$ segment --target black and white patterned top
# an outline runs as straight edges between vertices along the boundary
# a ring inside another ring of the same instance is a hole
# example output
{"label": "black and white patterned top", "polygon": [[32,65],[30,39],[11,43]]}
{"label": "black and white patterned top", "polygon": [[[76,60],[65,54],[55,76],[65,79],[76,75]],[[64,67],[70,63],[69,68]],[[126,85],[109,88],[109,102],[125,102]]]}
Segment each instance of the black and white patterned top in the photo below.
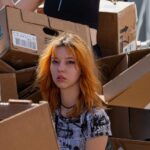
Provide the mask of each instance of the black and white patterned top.
{"label": "black and white patterned top", "polygon": [[109,135],[107,136],[111,135],[110,123],[109,118],[104,110],[105,109],[95,109],[94,107],[93,112],[85,112],[78,118],[67,118],[61,115],[60,111],[58,110],[56,110],[55,115],[55,126],[57,134],[59,146],[60,146],[60,150],[85,150],[85,144],[87,139],[98,136]]}

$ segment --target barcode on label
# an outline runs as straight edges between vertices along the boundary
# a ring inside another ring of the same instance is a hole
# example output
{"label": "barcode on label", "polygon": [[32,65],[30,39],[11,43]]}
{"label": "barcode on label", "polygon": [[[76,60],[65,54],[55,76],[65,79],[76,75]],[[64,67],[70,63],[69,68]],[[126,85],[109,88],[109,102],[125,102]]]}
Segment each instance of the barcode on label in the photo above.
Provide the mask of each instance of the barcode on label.
{"label": "barcode on label", "polygon": [[21,47],[34,50],[37,50],[37,40],[36,36],[35,36],[21,32],[16,31],[12,31],[13,43],[14,47],[15,46]]}

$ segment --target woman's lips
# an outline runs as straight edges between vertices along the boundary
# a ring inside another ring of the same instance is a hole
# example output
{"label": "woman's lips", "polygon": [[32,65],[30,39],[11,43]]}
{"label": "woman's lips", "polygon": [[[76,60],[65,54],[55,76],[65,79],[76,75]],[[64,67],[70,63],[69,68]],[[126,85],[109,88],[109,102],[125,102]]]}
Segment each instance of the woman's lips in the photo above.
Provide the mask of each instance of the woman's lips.
{"label": "woman's lips", "polygon": [[57,77],[57,81],[62,82],[66,80],[66,78],[64,76],[60,75]]}

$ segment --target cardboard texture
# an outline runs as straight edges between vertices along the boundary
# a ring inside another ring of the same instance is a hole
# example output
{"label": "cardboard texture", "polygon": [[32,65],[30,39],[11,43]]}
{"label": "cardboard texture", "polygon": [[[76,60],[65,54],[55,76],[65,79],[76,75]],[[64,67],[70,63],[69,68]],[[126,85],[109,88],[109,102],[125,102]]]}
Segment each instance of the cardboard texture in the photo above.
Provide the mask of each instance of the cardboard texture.
{"label": "cardboard texture", "polygon": [[96,60],[97,65],[100,72],[99,77],[100,78],[103,85],[110,81],[116,77],[121,73],[130,67],[144,57],[148,54],[150,54],[150,49],[145,49],[143,50],[139,50],[133,51],[127,54],[121,54],[109,56],[100,58]]}
{"label": "cardboard texture", "polygon": [[14,98],[18,98],[17,87],[16,81],[16,77],[14,73],[2,73],[4,74],[0,74],[0,88],[1,86],[0,91],[0,101],[8,101],[8,99],[12,98],[16,99]]}
{"label": "cardboard texture", "polygon": [[88,26],[72,22],[63,20],[61,19],[54,18],[52,17],[48,17],[49,19],[49,23],[51,28],[56,30],[59,31],[72,32],[77,34],[85,41],[87,45],[91,48],[92,43],[91,42],[90,28]]}
{"label": "cardboard texture", "polygon": [[8,63],[15,67],[15,66],[20,67],[25,67],[23,66],[29,67],[33,66],[37,63],[38,55],[42,53],[49,41],[54,37],[65,31],[73,32],[81,36],[89,46],[90,48],[91,46],[90,30],[88,26],[70,22],[62,20],[49,17],[43,14],[39,14],[37,13],[24,11],[19,9],[10,7],[7,7],[1,11],[0,12],[0,21],[1,19],[0,26],[1,31],[0,42],[0,55],[4,61],[5,60]]}
{"label": "cardboard texture", "polygon": [[112,2],[106,0],[102,0],[100,4],[99,13],[99,20],[98,29],[97,40],[99,45],[100,45],[102,53],[102,56],[105,56],[117,54],[124,52],[129,52],[132,50],[136,50],[136,7],[134,2],[125,2],[117,1],[115,6]]}
{"label": "cardboard texture", "polygon": [[100,72],[100,73],[99,77],[103,85],[104,85],[112,79],[128,68],[128,64],[126,55],[125,54],[121,54],[119,55],[115,55],[102,58],[96,60],[97,66],[98,64],[98,68]]}
{"label": "cardboard texture", "polygon": [[[120,87],[124,86],[123,82],[120,79],[119,83],[117,79],[113,84],[111,84],[112,80],[116,79],[120,76],[121,76],[126,72],[128,72],[128,70],[133,71],[134,75],[130,76],[126,76],[126,81],[124,81],[124,77],[123,80],[124,82],[128,82],[127,85],[131,80],[135,82],[133,82],[121,92],[117,94],[114,98],[110,99],[107,103],[110,108],[108,112],[111,121],[112,129],[112,134],[114,137],[127,138],[132,138],[142,140],[149,139],[150,137],[150,128],[149,130],[150,123],[149,119],[150,115],[149,110],[145,110],[150,108],[149,107],[149,100],[150,94],[149,96],[150,75],[149,70],[147,70],[149,66],[149,59],[150,49],[144,49],[146,50],[141,50],[132,52],[128,54],[126,54],[127,61],[124,62],[128,63],[121,69],[119,70],[120,74],[116,73],[115,72],[115,66],[120,65],[116,63],[119,63],[123,61],[119,61],[118,62],[119,58],[123,58],[123,55],[119,55],[106,57],[101,60],[97,60],[100,66],[100,68],[104,68],[101,70],[109,70],[106,77],[110,77],[110,75],[114,72],[113,74],[117,75],[112,78],[108,78],[106,85],[110,83],[111,87],[111,88],[115,88],[116,84],[120,84]],[[140,73],[141,75],[143,69],[145,73],[137,80],[135,80]],[[144,61],[147,65],[144,64],[143,66],[139,65],[140,61]],[[108,68],[106,67],[110,68],[112,69],[106,69]],[[123,126],[121,125],[124,124]]]}
{"label": "cardboard texture", "polygon": [[38,103],[42,98],[41,92],[38,90],[35,91],[31,93],[31,94],[26,96],[25,98],[28,99],[32,100],[34,103]]}
{"label": "cardboard texture", "polygon": [[128,56],[128,67],[132,66],[134,64],[141,59],[147,55],[150,54],[150,49],[143,49],[141,50],[133,51],[129,53],[128,52],[127,58]]}
{"label": "cardboard texture", "polygon": [[0,141],[1,149],[6,150],[42,150],[40,149],[47,150],[58,150],[58,146],[55,132],[52,121],[52,117],[50,112],[49,107],[47,102],[43,102],[39,104],[32,104],[16,102],[11,102],[13,103],[4,104],[0,104],[1,109],[0,110],[1,121],[0,122]]}
{"label": "cardboard texture", "polygon": [[142,140],[150,140],[150,118],[149,120],[150,116],[150,110],[136,109],[135,108],[133,109],[130,108],[129,111],[130,121],[129,119],[130,123],[130,129],[133,139]]}
{"label": "cardboard texture", "polygon": [[113,137],[122,138],[132,138],[131,130],[130,125],[130,117],[129,108],[125,107],[120,107],[112,106],[114,107],[110,107],[110,109],[108,109],[107,113],[110,119],[111,125],[112,135]]}
{"label": "cardboard texture", "polygon": [[[14,12],[10,10],[16,10],[10,7],[6,7],[0,11],[0,21],[1,19],[0,26],[1,30],[0,45],[0,57],[4,60],[9,64],[14,67],[18,67],[22,68],[23,67],[27,67],[35,65],[37,62],[38,56],[34,54],[28,53],[26,52],[30,51],[28,49],[26,50],[19,47],[15,47],[12,40],[12,32],[18,30],[15,28],[19,28],[19,25],[22,29],[27,30],[23,25],[17,16],[19,16]],[[17,39],[21,41],[21,37],[20,37],[15,39],[17,40]],[[24,38],[23,36],[22,39]],[[24,44],[23,40],[22,41]],[[20,31],[22,31],[21,29]],[[29,38],[28,40],[30,40]],[[21,19],[21,16],[20,17]]]}
{"label": "cardboard texture", "polygon": [[34,83],[32,82],[35,82],[36,74],[36,67],[32,67],[28,68],[19,70],[16,71],[16,75],[17,87],[18,92],[19,92],[23,90]]}
{"label": "cardboard texture", "polygon": [[[29,99],[34,101],[33,102],[41,100],[41,96],[40,93],[37,92],[37,89],[32,87],[32,89],[26,90],[25,89],[29,87],[35,82],[36,74],[36,67],[32,67],[23,69],[15,70],[16,69],[12,67],[2,60],[0,58],[0,75],[6,76],[5,77],[3,81],[1,81],[1,89],[5,89],[5,91],[2,90],[2,96],[1,100],[3,101],[7,101],[10,98],[18,98],[18,94],[20,99],[24,99],[31,98]],[[27,92],[21,96],[20,97],[20,92],[24,91],[25,90]],[[9,81],[11,80],[11,74],[14,74],[12,80],[13,81]],[[8,89],[10,89],[12,88],[13,90],[8,91]],[[8,74],[6,74],[7,72]],[[7,75],[9,74],[9,76]],[[14,91],[14,95],[13,93]],[[17,96],[16,94],[17,92]],[[9,84],[10,83],[12,84]],[[31,99],[32,98],[34,99]]]}
{"label": "cardboard texture", "polygon": [[[116,105],[118,105],[122,106],[121,103],[122,102],[125,100],[126,101],[128,100],[127,104],[131,99],[137,98],[136,101],[131,101],[133,102],[129,104],[130,106],[132,105],[139,108],[139,107],[143,108],[143,106],[136,106],[138,105],[137,102],[142,100],[146,102],[148,101],[147,97],[144,97],[144,95],[149,95],[148,90],[146,90],[147,87],[149,89],[150,84],[149,83],[150,79],[149,81],[150,67],[149,68],[150,60],[150,55],[147,55],[142,59],[137,62],[126,70],[114,78],[114,79],[107,83],[103,86],[103,90],[105,97],[106,102],[110,102],[108,103],[114,105],[116,101]],[[138,90],[139,91],[143,94],[137,95],[137,94]],[[123,99],[123,95],[127,97],[125,97]],[[120,99],[120,101],[118,104],[118,100]],[[126,94],[129,92],[130,92],[130,94]],[[123,106],[127,106],[126,104]],[[135,96],[137,97],[134,97]],[[145,106],[146,108],[146,105]]]}
{"label": "cardboard texture", "polygon": [[40,91],[38,87],[36,86],[34,85],[36,84],[33,84],[29,86],[23,90],[19,92],[19,98],[22,99],[27,99],[31,100],[36,103],[38,103],[41,99],[42,101],[42,96]]}
{"label": "cardboard texture", "polygon": [[128,139],[114,138],[110,138],[111,141],[113,146],[112,145],[113,149],[114,150],[135,150],[133,149],[138,150],[149,150],[150,148],[150,142],[148,141],[141,141]]}
{"label": "cardboard texture", "polygon": [[15,71],[15,69],[2,60],[0,58],[0,73],[14,73]]}

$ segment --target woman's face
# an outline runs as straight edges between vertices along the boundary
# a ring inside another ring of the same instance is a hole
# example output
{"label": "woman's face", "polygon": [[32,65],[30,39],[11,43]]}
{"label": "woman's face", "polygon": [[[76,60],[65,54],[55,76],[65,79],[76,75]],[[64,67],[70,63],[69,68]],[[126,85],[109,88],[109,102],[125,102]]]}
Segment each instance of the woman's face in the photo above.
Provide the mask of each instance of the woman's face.
{"label": "woman's face", "polygon": [[79,80],[81,72],[81,71],[77,63],[77,61],[73,54],[69,53],[65,47],[59,47],[55,49],[55,56],[53,55],[51,59],[50,69],[52,76],[52,78],[54,82],[58,88],[63,89],[70,88],[75,85],[78,85]]}

